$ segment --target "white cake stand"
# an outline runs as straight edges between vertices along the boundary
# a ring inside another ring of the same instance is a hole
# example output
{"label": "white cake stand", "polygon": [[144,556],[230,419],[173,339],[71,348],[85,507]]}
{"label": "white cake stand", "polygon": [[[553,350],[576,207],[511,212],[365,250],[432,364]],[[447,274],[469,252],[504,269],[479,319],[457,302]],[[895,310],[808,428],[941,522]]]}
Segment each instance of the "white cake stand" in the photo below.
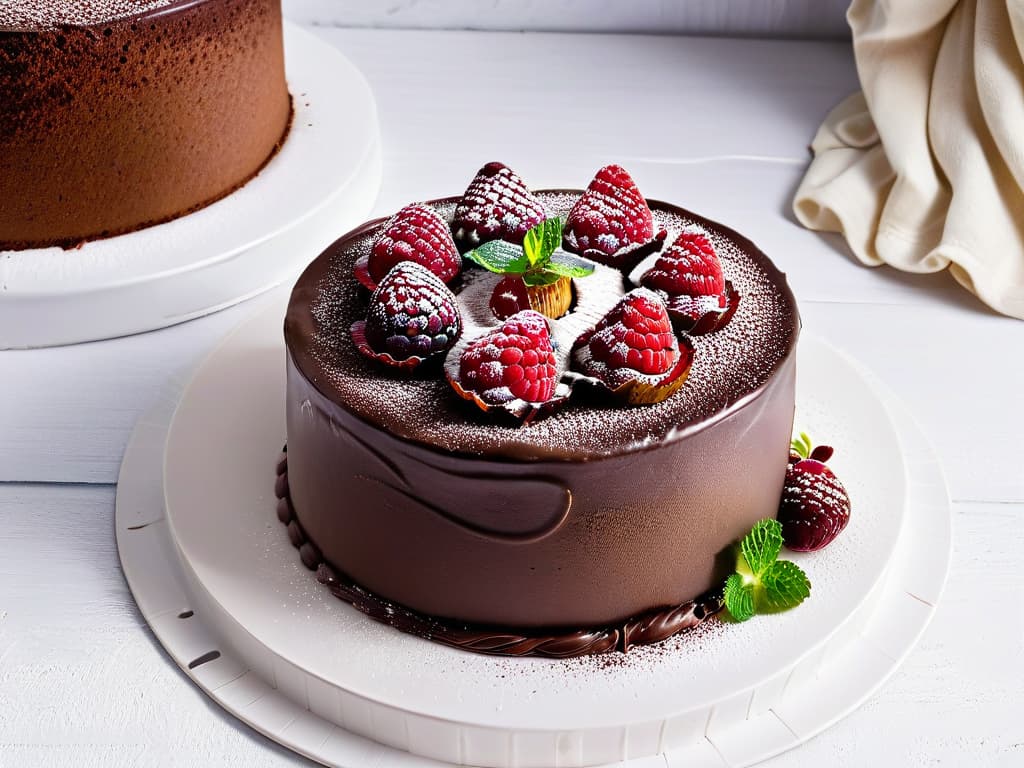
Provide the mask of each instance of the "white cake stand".
{"label": "white cake stand", "polygon": [[285,24],[286,70],[296,112],[291,132],[280,152],[255,179],[223,200],[180,219],[118,237],[87,243],[82,249],[66,251],[58,248],[0,252],[0,349],[51,346],[126,335],[174,324],[230,306],[293,277],[332,240],[365,219],[371,210],[381,183],[381,154],[375,102],[368,84],[356,68],[333,47],[294,25]]}
{"label": "white cake stand", "polygon": [[857,707],[893,672],[928,624],[945,580],[950,556],[949,500],[936,458],[904,410],[867,380],[860,368],[821,341],[804,335],[799,351],[798,424],[839,448],[832,463],[854,498],[853,518],[843,536],[820,554],[788,557],[801,562],[813,582],[812,598],[794,611],[737,625],[714,622],[660,645],[615,655],[563,661],[491,658],[440,646],[380,625],[332,597],[301,564],[275,514],[274,464],[285,435],[282,306],[275,306],[240,326],[205,363],[187,387],[173,392],[138,425],[125,455],[118,486],[116,528],[123,569],[142,612],[166,650],[201,689],[240,719],[281,744],[330,766],[577,766],[621,763],[630,766],[746,766],[800,744]]}

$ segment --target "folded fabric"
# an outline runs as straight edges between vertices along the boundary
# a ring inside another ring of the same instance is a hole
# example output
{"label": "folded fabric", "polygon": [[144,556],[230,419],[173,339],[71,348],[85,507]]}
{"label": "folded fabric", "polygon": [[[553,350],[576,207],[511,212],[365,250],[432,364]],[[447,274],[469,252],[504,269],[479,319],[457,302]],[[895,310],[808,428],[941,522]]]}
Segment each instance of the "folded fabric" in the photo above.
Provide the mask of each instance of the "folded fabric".
{"label": "folded fabric", "polygon": [[814,158],[793,200],[797,220],[811,229],[843,233],[857,259],[868,265],[886,264],[910,272],[933,272],[948,268],[957,281],[999,312],[1024,320],[1024,4],[1024,0],[854,0],[848,11],[862,91],[847,98],[830,113],[811,144]]}

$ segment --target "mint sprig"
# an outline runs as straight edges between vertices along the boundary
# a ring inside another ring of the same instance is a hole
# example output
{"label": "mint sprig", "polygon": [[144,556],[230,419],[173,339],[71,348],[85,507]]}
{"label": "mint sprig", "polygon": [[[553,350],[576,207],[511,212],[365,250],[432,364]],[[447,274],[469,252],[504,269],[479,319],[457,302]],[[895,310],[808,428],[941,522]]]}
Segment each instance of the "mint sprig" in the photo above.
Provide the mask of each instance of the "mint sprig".
{"label": "mint sprig", "polygon": [[809,457],[812,451],[813,445],[810,437],[807,432],[801,431],[796,438],[791,441],[791,448],[796,454],[805,459]]}
{"label": "mint sprig", "polygon": [[802,603],[810,594],[811,585],[807,576],[795,562],[777,560],[782,546],[782,526],[777,520],[767,519],[758,522],[740,543],[736,572],[727,579],[724,590],[724,600],[726,608],[735,621],[743,622],[758,613],[770,613],[788,610]]}
{"label": "mint sprig", "polygon": [[563,219],[556,217],[542,222],[526,233],[522,247],[500,240],[491,241],[466,253],[464,257],[492,272],[508,275],[521,275],[525,284],[529,286],[549,285],[564,277],[581,278],[593,273],[596,265],[590,261],[561,250]]}

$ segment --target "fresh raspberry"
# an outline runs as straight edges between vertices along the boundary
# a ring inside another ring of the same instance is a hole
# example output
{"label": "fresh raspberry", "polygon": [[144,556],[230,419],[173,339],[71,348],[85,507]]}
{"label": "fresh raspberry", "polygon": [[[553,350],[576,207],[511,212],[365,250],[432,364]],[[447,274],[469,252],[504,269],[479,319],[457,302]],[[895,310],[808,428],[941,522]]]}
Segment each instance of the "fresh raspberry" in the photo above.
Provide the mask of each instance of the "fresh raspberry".
{"label": "fresh raspberry", "polygon": [[642,279],[642,284],[651,289],[664,291],[669,296],[685,295],[693,297],[702,296],[725,297],[725,284],[721,264],[710,240],[705,232],[695,228],[682,231],[671,245],[658,257],[654,266]]}
{"label": "fresh raspberry", "polygon": [[454,295],[440,279],[426,268],[413,261],[402,261],[395,265],[381,281],[371,298],[367,320],[353,325],[352,332],[353,340],[364,355],[382,362],[393,364],[417,358],[425,359],[449,350],[461,334],[462,323]]}
{"label": "fresh raspberry", "polygon": [[619,165],[609,165],[601,169],[568,214],[563,235],[563,245],[565,249],[610,266],[620,267],[624,259],[620,252],[632,250],[628,247],[642,245],[654,239],[654,231],[651,210],[630,175]]}
{"label": "fresh raspberry", "polygon": [[506,319],[519,312],[530,308],[530,299],[527,287],[520,275],[511,275],[503,278],[496,285],[492,293],[489,306],[493,314],[500,319]]}
{"label": "fresh raspberry", "polygon": [[663,301],[658,295],[645,288],[638,288],[626,294],[592,331],[580,338],[576,345],[578,366],[584,374],[598,379],[613,389],[640,378],[656,379],[669,373],[680,359],[680,349]]}
{"label": "fresh raspberry", "polygon": [[824,462],[833,454],[829,446],[817,446],[807,459],[795,454],[791,456],[785,478],[778,516],[786,546],[794,551],[815,551],[823,548],[833,541],[849,522],[851,507],[850,499],[844,487],[829,467]]}
{"label": "fresh raspberry", "polygon": [[485,242],[500,239],[520,245],[528,231],[547,218],[547,213],[542,203],[530,192],[522,178],[511,169],[499,162],[491,162],[481,168],[466,190],[455,211],[452,227],[456,241],[468,248],[475,247]]}
{"label": "fresh raspberry", "polygon": [[401,209],[386,223],[374,242],[366,265],[369,281],[361,279],[372,290],[397,263],[411,261],[422,265],[446,283],[458,275],[461,269],[461,258],[452,239],[449,227],[435,210],[423,204],[412,204]]}
{"label": "fresh raspberry", "polygon": [[533,310],[524,310],[507,319],[501,327],[480,337],[467,346],[460,359],[459,383],[463,389],[474,392],[487,403],[502,404],[517,399],[532,403],[542,403],[550,399],[555,391],[557,371],[556,361],[545,318]]}

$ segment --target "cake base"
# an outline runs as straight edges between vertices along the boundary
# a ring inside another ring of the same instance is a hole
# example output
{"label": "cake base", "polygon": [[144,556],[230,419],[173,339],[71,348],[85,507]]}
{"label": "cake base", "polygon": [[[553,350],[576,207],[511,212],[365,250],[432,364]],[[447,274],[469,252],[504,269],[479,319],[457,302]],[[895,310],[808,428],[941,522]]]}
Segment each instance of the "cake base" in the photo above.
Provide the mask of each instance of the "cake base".
{"label": "cake base", "polygon": [[[496,658],[461,651],[398,632],[337,601],[302,565],[274,511],[273,464],[284,438],[281,304],[244,323],[206,362],[185,391],[175,391],[137,426],[125,456],[118,487],[116,526],[123,568],[141,611],[170,655],[205,692],[237,717],[283,745],[326,764],[353,768],[377,761],[393,765],[583,766],[627,761],[638,768],[662,753],[671,766],[745,766],[795,746],[854,709],[894,671],[931,618],[949,566],[949,498],[933,453],[901,409],[887,411],[858,368],[825,344],[805,336],[799,349],[798,424],[840,448],[832,462],[854,498],[854,516],[844,534],[821,554],[790,557],[801,562],[814,584],[811,599],[794,611],[737,625],[712,620],[702,628],[654,646],[570,660]],[[260,383],[239,389],[237,381]]]}
{"label": "cake base", "polygon": [[53,248],[0,252],[0,285],[4,289],[0,308],[0,349],[46,347],[121,336],[171,325],[222,309],[292,279],[343,230],[357,225],[369,215],[381,184],[381,152],[374,97],[362,75],[338,50],[301,28],[285,23],[286,72],[295,110],[291,131],[279,153],[246,185],[206,208],[174,220],[125,235],[89,242],[79,249]]}

